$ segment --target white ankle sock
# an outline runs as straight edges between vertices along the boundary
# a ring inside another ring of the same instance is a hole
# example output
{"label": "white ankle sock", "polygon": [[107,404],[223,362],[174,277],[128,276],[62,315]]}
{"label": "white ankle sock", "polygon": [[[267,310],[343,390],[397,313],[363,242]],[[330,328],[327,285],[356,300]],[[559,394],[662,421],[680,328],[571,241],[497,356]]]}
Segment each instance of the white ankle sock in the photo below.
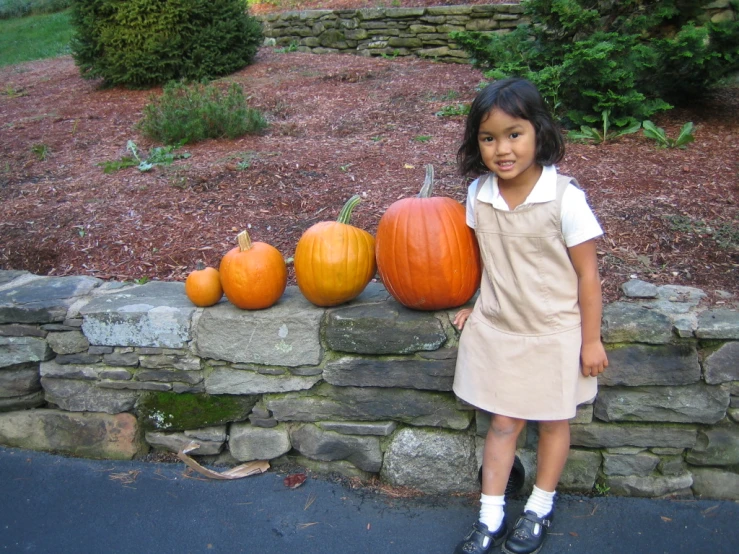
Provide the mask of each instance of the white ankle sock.
{"label": "white ankle sock", "polygon": [[538,517],[543,517],[549,514],[552,509],[556,491],[548,492],[541,489],[534,485],[532,494],[530,496],[524,508],[524,512],[529,510],[535,512]]}
{"label": "white ankle sock", "polygon": [[[486,525],[491,533],[495,532],[500,528],[504,515],[505,500],[503,495],[499,496],[494,496],[481,494],[481,507],[479,520]],[[483,546],[487,547],[487,543]],[[485,542],[489,540],[487,538]]]}

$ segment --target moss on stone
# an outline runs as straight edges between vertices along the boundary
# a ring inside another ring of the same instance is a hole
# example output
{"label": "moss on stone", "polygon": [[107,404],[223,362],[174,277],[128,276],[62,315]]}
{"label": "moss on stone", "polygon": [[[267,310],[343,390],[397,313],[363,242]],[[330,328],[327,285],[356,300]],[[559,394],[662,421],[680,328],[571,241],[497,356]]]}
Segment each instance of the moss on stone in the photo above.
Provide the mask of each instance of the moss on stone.
{"label": "moss on stone", "polygon": [[144,394],[139,401],[137,407],[140,425],[146,430],[157,430],[178,431],[194,429],[236,421],[244,421],[258,400],[259,395],[241,396],[197,394],[188,393],[182,394],[167,392],[155,392]]}

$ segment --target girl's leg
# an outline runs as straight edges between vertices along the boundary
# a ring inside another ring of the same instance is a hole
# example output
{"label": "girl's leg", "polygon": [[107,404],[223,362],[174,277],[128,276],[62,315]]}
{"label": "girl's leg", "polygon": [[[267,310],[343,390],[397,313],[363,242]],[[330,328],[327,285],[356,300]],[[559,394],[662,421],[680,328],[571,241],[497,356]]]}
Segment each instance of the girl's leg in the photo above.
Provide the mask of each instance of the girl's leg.
{"label": "girl's leg", "polygon": [[570,433],[569,420],[561,420],[557,421],[545,421],[539,422],[539,434],[536,485],[541,490],[553,492],[556,488],[568,457],[570,446]]}
{"label": "girl's leg", "polygon": [[457,546],[454,554],[487,554],[502,543],[506,536],[507,530],[504,520],[505,490],[514,460],[517,438],[526,421],[493,414],[490,427],[487,434],[483,454],[481,507],[479,521],[475,522],[471,531]]}
{"label": "girl's leg", "polygon": [[551,523],[555,491],[568,456],[570,443],[570,432],[568,419],[567,420],[539,422],[539,439],[536,484],[524,508],[524,513],[520,516],[502,548],[503,552],[509,554],[531,554],[539,552],[546,536],[548,527]]}
{"label": "girl's leg", "polygon": [[524,420],[493,414],[485,442],[483,454],[482,477],[482,493],[486,495],[500,496],[504,495],[510,472],[514,462],[517,439],[525,424]]}

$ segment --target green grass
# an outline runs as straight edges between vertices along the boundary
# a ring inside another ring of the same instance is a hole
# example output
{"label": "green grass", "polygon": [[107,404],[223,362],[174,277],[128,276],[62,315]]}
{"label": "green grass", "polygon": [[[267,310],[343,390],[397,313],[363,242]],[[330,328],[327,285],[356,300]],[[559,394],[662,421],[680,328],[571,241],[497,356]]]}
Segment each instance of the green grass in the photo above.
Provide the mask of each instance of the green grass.
{"label": "green grass", "polygon": [[70,10],[67,11],[49,14],[35,15],[19,18],[0,20],[0,67],[24,62],[70,54],[69,42],[74,32],[70,22]]}

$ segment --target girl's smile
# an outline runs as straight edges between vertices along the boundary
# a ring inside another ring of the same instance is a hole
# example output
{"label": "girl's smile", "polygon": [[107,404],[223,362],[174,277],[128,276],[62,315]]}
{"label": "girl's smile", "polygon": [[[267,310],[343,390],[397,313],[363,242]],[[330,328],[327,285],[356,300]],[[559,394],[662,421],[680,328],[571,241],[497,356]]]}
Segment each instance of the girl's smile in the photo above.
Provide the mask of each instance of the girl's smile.
{"label": "girl's smile", "polygon": [[499,186],[507,188],[532,189],[541,174],[542,169],[540,165],[536,163],[536,131],[529,120],[517,118],[510,115],[498,108],[494,108],[480,124],[478,135],[478,143],[482,159],[486,167],[497,175]]}

